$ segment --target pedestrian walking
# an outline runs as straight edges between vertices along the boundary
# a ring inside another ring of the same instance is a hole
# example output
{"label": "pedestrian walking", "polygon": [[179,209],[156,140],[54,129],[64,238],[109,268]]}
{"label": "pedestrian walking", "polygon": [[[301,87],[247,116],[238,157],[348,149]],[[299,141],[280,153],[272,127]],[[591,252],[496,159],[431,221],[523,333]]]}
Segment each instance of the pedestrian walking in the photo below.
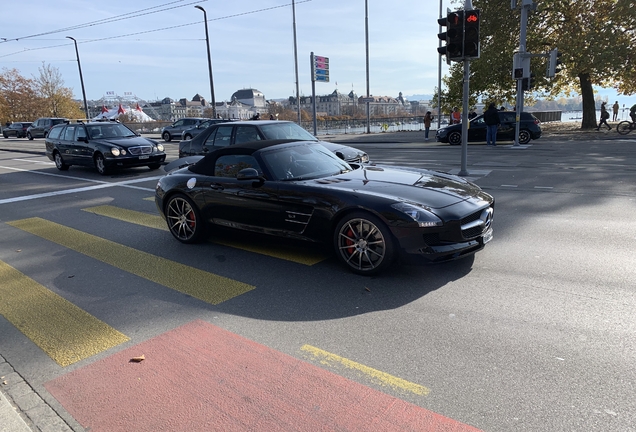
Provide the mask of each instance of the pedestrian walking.
{"label": "pedestrian walking", "polygon": [[500,120],[499,116],[498,111],[494,103],[490,103],[488,109],[484,113],[483,117],[486,125],[486,138],[487,146],[496,146],[496,141],[497,131],[500,124]]}
{"label": "pedestrian walking", "polygon": [[617,121],[619,112],[619,104],[616,100],[612,107],[613,111],[613,120],[614,122]]}
{"label": "pedestrian walking", "polygon": [[608,130],[612,129],[610,125],[606,122],[609,117],[609,113],[605,107],[606,102],[602,102],[601,105],[601,110],[600,121],[596,131],[600,131],[600,128],[603,124],[607,126]]}
{"label": "pedestrian walking", "polygon": [[425,133],[425,141],[429,141],[429,132],[431,124],[433,120],[433,116],[432,116],[430,111],[427,111],[424,117]]}
{"label": "pedestrian walking", "polygon": [[457,124],[461,123],[461,114],[459,111],[458,107],[454,107],[452,112],[451,115],[451,123],[453,124]]}

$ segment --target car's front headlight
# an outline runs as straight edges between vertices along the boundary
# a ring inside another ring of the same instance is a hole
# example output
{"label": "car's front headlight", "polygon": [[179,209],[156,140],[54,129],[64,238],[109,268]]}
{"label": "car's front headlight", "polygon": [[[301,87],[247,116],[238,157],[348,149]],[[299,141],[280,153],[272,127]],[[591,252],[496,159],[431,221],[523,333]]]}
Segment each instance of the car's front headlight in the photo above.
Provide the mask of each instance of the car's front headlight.
{"label": "car's front headlight", "polygon": [[442,226],[443,224],[441,219],[431,212],[421,207],[411,204],[402,202],[400,203],[394,203],[391,207],[403,213],[409,217],[414,221],[417,222],[420,227],[431,227]]}
{"label": "car's front headlight", "polygon": [[159,151],[164,151],[164,146],[161,144],[157,144],[156,149]]}
{"label": "car's front headlight", "polygon": [[361,156],[361,163],[368,163],[370,159],[369,160],[369,155],[367,153],[363,153]]}
{"label": "car's front headlight", "polygon": [[111,149],[111,154],[114,156],[119,156],[121,154],[120,149],[114,147],[112,148]]}

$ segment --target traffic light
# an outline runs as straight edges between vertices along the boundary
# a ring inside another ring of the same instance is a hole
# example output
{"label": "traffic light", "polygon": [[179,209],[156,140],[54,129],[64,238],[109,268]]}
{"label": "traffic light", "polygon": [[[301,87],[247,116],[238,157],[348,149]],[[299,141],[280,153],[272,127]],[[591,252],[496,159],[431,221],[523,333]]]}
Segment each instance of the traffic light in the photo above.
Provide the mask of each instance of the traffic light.
{"label": "traffic light", "polygon": [[439,25],[447,28],[446,32],[440,33],[438,34],[438,38],[446,42],[446,46],[440,47],[439,46],[438,51],[441,55],[445,55],[448,61],[463,61],[463,46],[464,24],[464,11],[462,10],[452,12],[448,12],[447,17],[438,19]]}
{"label": "traffic light", "polygon": [[536,83],[536,78],[534,73],[531,73],[530,77],[528,78],[523,78],[522,81],[522,90],[525,91],[531,90],[535,85]]}
{"label": "traffic light", "polygon": [[480,57],[480,10],[473,10],[465,11],[463,43],[463,57],[466,59],[474,59]]}
{"label": "traffic light", "polygon": [[562,63],[559,58],[561,57],[562,53],[555,48],[550,52],[549,56],[548,69],[545,77],[551,78],[556,76],[556,73],[560,71],[560,67],[559,67]]}

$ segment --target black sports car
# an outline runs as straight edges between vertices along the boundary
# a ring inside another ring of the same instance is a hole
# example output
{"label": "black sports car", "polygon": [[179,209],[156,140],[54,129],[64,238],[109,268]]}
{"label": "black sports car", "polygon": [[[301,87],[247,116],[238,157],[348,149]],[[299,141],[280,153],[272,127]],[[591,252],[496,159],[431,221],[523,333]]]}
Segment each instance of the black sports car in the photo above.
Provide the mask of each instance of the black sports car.
{"label": "black sports car", "polygon": [[243,121],[215,124],[202,131],[191,140],[182,141],[179,145],[179,158],[195,155],[204,155],[213,150],[231,145],[241,144],[252,141],[263,140],[311,141],[322,144],[342,159],[350,163],[369,163],[369,157],[366,152],[349,146],[321,141],[295,123],[288,121],[267,120],[257,121]]}
{"label": "black sports car", "polygon": [[225,147],[203,156],[188,158],[190,165],[175,169],[158,181],[155,199],[159,211],[166,220],[172,235],[182,243],[193,243],[204,239],[210,226],[220,226],[312,241],[332,243],[338,258],[355,273],[370,275],[385,269],[397,256],[415,258],[427,262],[439,262],[460,258],[481,250],[492,237],[494,199],[475,185],[459,177],[431,171],[348,164],[321,145],[311,142],[276,143],[269,140]]}

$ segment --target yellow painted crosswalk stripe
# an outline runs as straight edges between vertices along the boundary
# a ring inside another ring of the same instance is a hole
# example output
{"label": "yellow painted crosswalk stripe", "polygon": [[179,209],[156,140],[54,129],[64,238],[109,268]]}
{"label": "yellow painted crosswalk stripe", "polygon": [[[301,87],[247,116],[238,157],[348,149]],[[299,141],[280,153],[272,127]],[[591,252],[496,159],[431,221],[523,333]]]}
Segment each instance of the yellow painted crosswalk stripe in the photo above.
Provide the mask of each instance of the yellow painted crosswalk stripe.
{"label": "yellow painted crosswalk stripe", "polygon": [[10,225],[88,256],[133,274],[215,305],[254,289],[255,287],[235,280],[210,273],[141,251],[77,230],[39,218],[30,218],[7,223]]}
{"label": "yellow painted crosswalk stripe", "polygon": [[[305,265],[310,266],[325,260],[326,256],[317,252],[277,247],[265,247],[257,245],[250,245],[243,243],[215,239],[214,242],[221,245],[269,256]],[[82,209],[83,210],[92,213],[147,227],[168,231],[166,223],[160,216],[121,208],[108,205],[103,205]]]}
{"label": "yellow painted crosswalk stripe", "polygon": [[381,385],[390,387],[395,390],[408,392],[424,396],[428,395],[430,391],[427,387],[407,381],[403,379],[339,356],[337,355],[309,345],[303,345],[300,350],[313,360],[330,367],[344,367],[356,371],[364,376]]}
{"label": "yellow painted crosswalk stripe", "polygon": [[37,345],[59,365],[64,367],[128,341],[128,337],[38,283],[4,262],[0,261],[0,313],[20,331]]}

